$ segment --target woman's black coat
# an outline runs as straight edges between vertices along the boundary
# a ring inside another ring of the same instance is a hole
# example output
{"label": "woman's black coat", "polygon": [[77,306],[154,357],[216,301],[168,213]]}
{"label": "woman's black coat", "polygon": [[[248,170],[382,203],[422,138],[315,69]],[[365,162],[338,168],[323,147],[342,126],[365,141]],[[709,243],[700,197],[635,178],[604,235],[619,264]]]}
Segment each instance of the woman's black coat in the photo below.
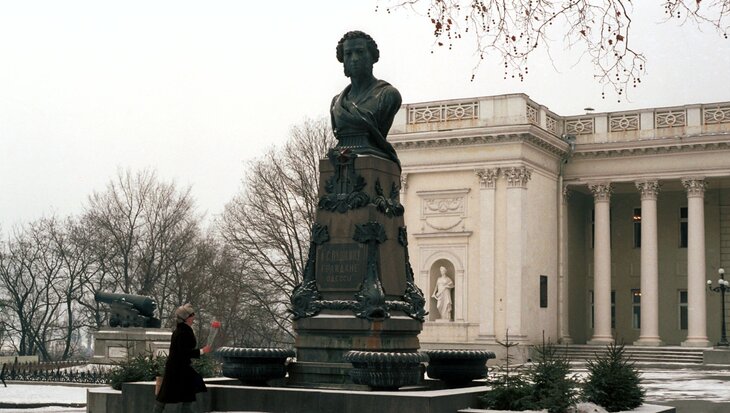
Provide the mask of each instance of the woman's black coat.
{"label": "woman's black coat", "polygon": [[191,358],[200,358],[200,350],[196,348],[197,343],[192,328],[184,322],[180,322],[173,333],[168,357],[160,390],[157,396],[157,400],[163,403],[193,402],[197,392],[205,392],[206,388],[201,376],[191,367]]}

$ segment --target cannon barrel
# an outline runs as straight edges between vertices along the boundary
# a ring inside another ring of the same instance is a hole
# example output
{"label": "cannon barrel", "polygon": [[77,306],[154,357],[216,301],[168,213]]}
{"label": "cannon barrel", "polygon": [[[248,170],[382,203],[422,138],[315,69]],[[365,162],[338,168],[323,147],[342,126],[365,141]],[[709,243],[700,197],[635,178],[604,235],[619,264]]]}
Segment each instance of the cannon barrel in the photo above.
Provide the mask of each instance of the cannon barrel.
{"label": "cannon barrel", "polygon": [[152,298],[145,296],[129,294],[122,294],[103,292],[96,292],[95,297],[96,301],[111,305],[116,303],[117,304],[126,303],[134,308],[142,315],[148,317],[154,317],[154,312],[156,308],[157,304]]}

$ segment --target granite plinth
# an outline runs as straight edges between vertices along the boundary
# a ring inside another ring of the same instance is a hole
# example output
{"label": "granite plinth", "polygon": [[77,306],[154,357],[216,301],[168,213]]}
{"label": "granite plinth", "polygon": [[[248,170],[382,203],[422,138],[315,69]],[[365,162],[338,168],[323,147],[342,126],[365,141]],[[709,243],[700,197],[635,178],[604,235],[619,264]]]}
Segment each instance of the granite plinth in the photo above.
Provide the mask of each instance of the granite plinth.
{"label": "granite plinth", "polygon": [[113,364],[131,357],[142,354],[149,355],[166,355],[169,349],[170,341],[172,335],[172,331],[155,328],[133,328],[109,328],[100,330],[93,333],[94,343],[94,348],[93,363],[104,364]]}
{"label": "granite plinth", "polygon": [[352,350],[399,352],[416,352],[419,348],[418,334],[421,329],[421,323],[407,316],[399,315],[380,321],[371,321],[348,315],[321,314],[316,316],[297,320],[294,324],[297,335],[295,346],[297,350],[297,360],[289,366],[289,383],[296,385],[313,385],[326,383],[340,385],[352,385],[349,375],[352,365],[343,359],[344,354]]}
{"label": "granite plinth", "polygon": [[[397,413],[408,412],[431,413],[453,413],[460,409],[476,406],[478,402],[477,396],[484,392],[484,386],[479,386],[445,390],[441,389],[433,390],[408,388],[397,391],[370,391],[340,390],[282,387],[260,387],[233,385],[221,379],[204,379],[209,392],[197,394],[197,402],[192,405],[194,412],[216,411],[221,412],[233,412],[250,411],[274,413],[357,413],[375,411],[379,413]],[[154,406],[154,382],[124,383],[120,401],[115,405],[122,410],[102,410],[110,403],[105,403],[105,393],[93,389],[94,406],[99,408],[91,413],[109,413],[113,411],[136,412],[151,412]],[[180,405],[167,405],[165,412],[176,412]]]}
{"label": "granite plinth", "polygon": [[320,162],[319,202],[308,259],[302,282],[292,294],[297,360],[289,367],[289,383],[293,385],[324,385],[347,386],[352,384],[348,373],[353,367],[342,358],[349,351],[365,351],[407,353],[417,352],[420,346],[418,336],[422,329],[425,299],[415,283],[408,256],[407,235],[403,217],[404,209],[399,200],[400,172],[397,164],[391,160],[371,155],[359,155],[340,149],[331,150],[327,159]]}

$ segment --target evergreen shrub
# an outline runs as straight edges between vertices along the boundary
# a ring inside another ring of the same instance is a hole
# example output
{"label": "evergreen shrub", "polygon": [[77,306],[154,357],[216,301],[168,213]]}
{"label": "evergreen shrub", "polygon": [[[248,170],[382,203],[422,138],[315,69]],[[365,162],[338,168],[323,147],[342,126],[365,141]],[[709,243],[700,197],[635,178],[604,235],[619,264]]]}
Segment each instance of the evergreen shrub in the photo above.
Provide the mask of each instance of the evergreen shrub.
{"label": "evergreen shrub", "polygon": [[535,363],[530,369],[528,374],[531,384],[531,401],[535,409],[547,409],[549,413],[564,413],[577,402],[578,382],[570,372],[570,365],[566,357],[558,354],[556,346],[544,343],[533,348],[536,355]]}
{"label": "evergreen shrub", "polygon": [[557,354],[557,349],[553,344],[544,342],[540,345],[532,348],[536,355],[534,365],[525,371],[520,368],[509,370],[510,363],[509,348],[516,344],[508,342],[499,342],[506,350],[506,367],[497,372],[486,381],[490,389],[479,398],[483,408],[499,410],[536,410],[547,409],[549,413],[564,413],[576,403],[578,392],[578,382],[570,373],[570,365],[566,358]]}
{"label": "evergreen shrub", "polygon": [[[130,358],[117,364],[110,374],[110,384],[115,390],[120,390],[122,383],[128,382],[145,381],[154,381],[157,376],[162,376],[164,373],[165,364],[167,360],[166,356],[147,355],[142,354]],[[213,356],[203,355],[198,359],[192,359],[192,367],[203,377],[213,377],[219,375],[220,369],[220,365]]]}
{"label": "evergreen shrub", "polygon": [[588,375],[583,388],[583,399],[601,406],[610,412],[616,412],[633,409],[642,405],[644,400],[645,391],[640,384],[640,374],[631,360],[625,353],[624,345],[612,343],[607,345],[605,353],[596,356],[596,360],[588,360]]}
{"label": "evergreen shrub", "polygon": [[110,385],[117,390],[121,390],[122,383],[128,382],[145,381],[154,381],[155,377],[162,374],[166,360],[165,356],[158,356],[141,354],[134,357],[130,357],[124,361],[117,363],[116,368],[111,371],[110,376]]}

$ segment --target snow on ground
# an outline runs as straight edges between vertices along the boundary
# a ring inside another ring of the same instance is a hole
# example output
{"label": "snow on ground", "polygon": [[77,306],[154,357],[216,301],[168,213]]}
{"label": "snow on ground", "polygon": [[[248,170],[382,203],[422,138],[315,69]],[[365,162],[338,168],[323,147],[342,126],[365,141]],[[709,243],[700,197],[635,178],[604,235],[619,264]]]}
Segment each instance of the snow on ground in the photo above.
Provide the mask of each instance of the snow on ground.
{"label": "snow on ground", "polygon": [[730,402],[730,392],[728,392],[728,383],[730,379],[730,370],[704,371],[681,369],[680,370],[646,371],[642,373],[642,383],[647,392],[647,398],[651,400],[685,400],[690,399],[717,402]]}
{"label": "snow on ground", "polygon": [[48,407],[27,409],[4,409],[0,408],[0,413],[79,413],[86,412],[86,407],[78,408],[63,407],[53,406]]}
{"label": "snow on ground", "polygon": [[16,403],[20,404],[27,403],[56,403],[67,404],[80,403],[85,404],[87,387],[55,385],[41,385],[8,383],[6,388],[0,384],[0,404],[5,403]]}
{"label": "snow on ground", "polygon": [[[730,370],[704,370],[700,367],[693,367],[689,368],[673,368],[669,369],[653,368],[641,369],[642,387],[646,389],[646,400],[650,402],[660,402],[674,400],[701,400],[719,403],[725,403],[730,402],[730,392],[728,392],[728,383],[730,379]],[[579,378],[585,378],[587,372],[583,369],[574,369]]]}
{"label": "snow on ground", "polygon": [[[730,381],[730,369],[703,369],[699,366],[659,368],[641,368],[642,385],[646,390],[646,402],[658,402],[702,400],[715,403],[730,403],[730,393],[727,386]],[[0,406],[4,403],[14,403],[21,404],[25,403],[44,404],[56,403],[65,404],[86,403],[86,392],[88,387],[37,384],[39,385],[9,383],[7,388],[0,385]],[[85,412],[85,408],[51,406],[49,407],[28,409],[8,408],[0,408],[0,413],[48,413],[52,412],[65,413],[76,413]],[[579,377],[584,378],[587,370],[578,368],[573,370]]]}

